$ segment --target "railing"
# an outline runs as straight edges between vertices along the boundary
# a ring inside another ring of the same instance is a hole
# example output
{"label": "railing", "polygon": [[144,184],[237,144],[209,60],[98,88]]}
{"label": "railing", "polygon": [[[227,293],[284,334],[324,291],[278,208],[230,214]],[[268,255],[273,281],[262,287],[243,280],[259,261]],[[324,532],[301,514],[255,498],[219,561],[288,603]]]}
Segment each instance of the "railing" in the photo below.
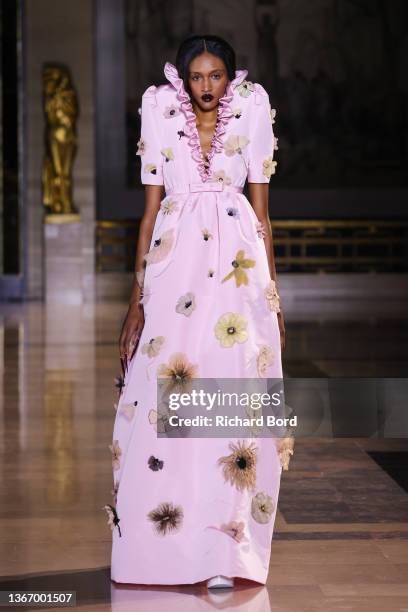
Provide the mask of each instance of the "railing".
{"label": "railing", "polygon": [[[396,220],[337,220],[309,219],[307,220],[276,220],[271,222],[276,266],[277,272],[312,272],[316,273],[345,272],[408,272],[408,219]],[[135,220],[115,221],[97,221],[96,228],[96,271],[101,272],[115,271],[124,272],[133,270],[139,223]]]}

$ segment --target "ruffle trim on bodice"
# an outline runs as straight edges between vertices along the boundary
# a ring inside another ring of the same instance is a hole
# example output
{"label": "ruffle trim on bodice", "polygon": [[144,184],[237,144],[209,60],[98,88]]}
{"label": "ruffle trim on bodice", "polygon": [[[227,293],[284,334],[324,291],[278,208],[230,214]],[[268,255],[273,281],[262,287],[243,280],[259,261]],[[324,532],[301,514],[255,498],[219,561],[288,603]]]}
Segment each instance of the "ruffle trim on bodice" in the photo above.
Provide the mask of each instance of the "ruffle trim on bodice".
{"label": "ruffle trim on bodice", "polygon": [[244,80],[248,73],[248,70],[239,70],[235,71],[235,78],[228,82],[224,96],[219,101],[217,116],[217,122],[213,136],[210,149],[206,161],[202,153],[199,135],[196,123],[196,116],[194,112],[190,96],[185,89],[183,80],[179,75],[176,67],[169,62],[165,62],[164,74],[169,81],[174,87],[177,93],[177,97],[181,104],[181,109],[186,117],[186,123],[184,128],[184,132],[188,139],[188,143],[192,152],[192,158],[198,163],[198,170],[202,180],[204,183],[210,176],[211,161],[214,155],[222,150],[223,146],[222,138],[226,131],[228,123],[233,116],[233,112],[230,106],[234,93],[234,89]]}

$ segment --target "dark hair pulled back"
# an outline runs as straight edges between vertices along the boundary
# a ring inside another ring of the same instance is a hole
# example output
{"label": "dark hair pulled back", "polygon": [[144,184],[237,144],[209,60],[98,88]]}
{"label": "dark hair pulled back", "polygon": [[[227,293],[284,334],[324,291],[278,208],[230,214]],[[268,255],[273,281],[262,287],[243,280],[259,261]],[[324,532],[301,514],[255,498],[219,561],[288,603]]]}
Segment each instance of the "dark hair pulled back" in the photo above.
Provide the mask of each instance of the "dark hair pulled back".
{"label": "dark hair pulled back", "polygon": [[226,67],[229,80],[231,81],[235,78],[236,64],[236,60],[235,53],[231,45],[221,37],[214,35],[191,35],[182,41],[177,52],[176,59],[176,67],[179,75],[183,80],[186,90],[189,90],[188,79],[188,74],[190,62],[196,57],[207,51],[223,60]]}

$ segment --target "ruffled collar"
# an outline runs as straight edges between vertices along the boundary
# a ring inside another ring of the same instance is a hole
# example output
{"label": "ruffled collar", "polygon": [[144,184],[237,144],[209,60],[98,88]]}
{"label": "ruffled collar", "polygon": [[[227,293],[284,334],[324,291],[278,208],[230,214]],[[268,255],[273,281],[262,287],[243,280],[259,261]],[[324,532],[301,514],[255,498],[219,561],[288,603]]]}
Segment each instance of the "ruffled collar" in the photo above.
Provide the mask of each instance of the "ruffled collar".
{"label": "ruffled collar", "polygon": [[164,68],[164,74],[169,82],[172,84],[176,91],[177,97],[181,104],[181,108],[186,117],[186,123],[184,128],[184,132],[188,138],[188,143],[191,148],[193,159],[197,162],[199,174],[204,182],[210,177],[211,160],[216,153],[221,151],[223,147],[222,137],[226,131],[228,123],[233,116],[233,114],[230,104],[233,98],[235,88],[242,83],[249,71],[245,70],[236,70],[234,79],[228,82],[224,96],[219,100],[217,122],[212,141],[210,150],[207,156],[208,162],[204,159],[201,148],[198,130],[196,124],[196,116],[193,110],[191,99],[188,93],[185,89],[183,80],[179,75],[176,67],[169,62],[166,62]]}

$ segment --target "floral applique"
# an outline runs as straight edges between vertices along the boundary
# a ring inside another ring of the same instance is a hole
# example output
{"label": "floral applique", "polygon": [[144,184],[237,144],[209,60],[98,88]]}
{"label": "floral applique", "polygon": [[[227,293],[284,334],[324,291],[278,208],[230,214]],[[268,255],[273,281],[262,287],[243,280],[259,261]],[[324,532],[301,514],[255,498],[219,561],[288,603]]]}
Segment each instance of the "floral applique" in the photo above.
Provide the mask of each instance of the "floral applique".
{"label": "floral applique", "polygon": [[116,510],[112,505],[108,504],[101,509],[105,510],[108,516],[108,524],[113,532],[115,526],[117,527],[119,532],[119,536],[121,537],[121,532],[119,524],[120,520],[117,514]]}
{"label": "floral applique", "polygon": [[169,215],[176,211],[180,210],[179,209],[177,205],[177,201],[173,200],[169,199],[171,200],[167,200],[161,204],[160,209],[164,215]]}
{"label": "floral applique", "polygon": [[169,393],[174,392],[179,392],[188,391],[191,385],[192,380],[198,375],[198,368],[197,364],[192,364],[184,353],[180,352],[176,352],[171,355],[168,362],[160,364],[157,370],[157,378],[168,379],[165,390]]}
{"label": "floral applique", "polygon": [[244,269],[246,269],[255,267],[256,261],[252,259],[246,259],[244,250],[239,250],[236,255],[234,260],[231,263],[233,270],[222,279],[222,283],[228,280],[233,277],[235,277],[236,287],[240,287],[242,285],[248,285],[249,281],[248,276]]}
{"label": "floral applique", "polygon": [[240,96],[244,97],[246,98],[250,96],[251,94],[255,89],[254,83],[250,81],[246,80],[243,80],[241,84],[237,86],[237,90]]}
{"label": "floral applique", "polygon": [[149,423],[151,424],[158,433],[165,433],[167,429],[169,421],[170,415],[170,410],[167,405],[162,401],[157,410],[153,409],[150,410],[148,416]]}
{"label": "floral applique", "polygon": [[279,460],[283,470],[287,471],[289,468],[290,457],[294,454],[294,437],[286,437],[284,438],[280,438],[277,444]]}
{"label": "floral applique", "polygon": [[252,498],[251,507],[251,514],[255,521],[261,524],[267,524],[271,519],[273,514],[274,508],[274,503],[272,497],[263,492],[259,492]]}
{"label": "floral applique", "polygon": [[147,514],[148,519],[153,523],[156,533],[163,536],[179,530],[182,524],[183,518],[183,511],[181,506],[168,502],[163,502]]}
{"label": "floral applique", "polygon": [[277,161],[273,160],[272,156],[269,156],[268,158],[263,161],[263,174],[269,179],[272,175],[276,173],[276,169]]}
{"label": "floral applique", "polygon": [[227,176],[224,170],[220,170],[220,171],[215,172],[210,176],[209,181],[210,182],[217,182],[222,183],[225,185],[230,185],[231,183],[231,177]]}
{"label": "floral applique", "polygon": [[152,455],[151,455],[148,460],[148,464],[149,468],[153,471],[157,471],[162,470],[164,464],[163,460],[161,460]]}
{"label": "floral applique", "polygon": [[244,538],[244,529],[245,525],[244,522],[231,521],[229,523],[221,525],[220,530],[225,533],[231,537],[237,542],[241,542]]}
{"label": "floral applique", "polygon": [[236,219],[240,218],[239,217],[239,213],[238,208],[234,207],[227,207],[226,209],[228,216],[230,216]]}
{"label": "floral applique", "polygon": [[280,312],[280,298],[277,291],[275,281],[271,278],[265,292],[265,296],[268,303],[269,309],[274,312]]}
{"label": "floral applique", "polygon": [[242,343],[248,340],[248,333],[247,329],[248,323],[244,316],[233,312],[228,312],[220,316],[214,328],[214,332],[222,347],[228,348],[232,347],[235,343]]}
{"label": "floral applique", "polygon": [[118,396],[119,398],[121,394],[125,385],[124,379],[122,375],[117,375],[114,380],[115,384],[116,389],[117,387],[118,392]]}
{"label": "floral applique", "polygon": [[138,150],[137,148],[136,155],[137,155],[141,156],[145,154],[146,150],[146,143],[141,137],[137,143]]}
{"label": "floral applique", "polygon": [[109,445],[109,449],[111,450],[112,456],[112,466],[114,470],[116,470],[120,469],[120,458],[122,454],[122,450],[119,445],[119,441],[118,440],[114,440],[112,445]]}
{"label": "floral applique", "polygon": [[122,414],[129,421],[133,419],[138,402],[136,401],[135,401],[131,403],[123,403],[121,406],[120,410],[120,414]]}
{"label": "floral applique", "polygon": [[214,277],[215,271],[213,269],[209,269],[208,272],[207,277],[210,278]]}
{"label": "floral applique", "polygon": [[207,228],[203,228],[205,229],[202,229],[202,233],[204,241],[208,241],[211,238],[213,238],[213,236]]}
{"label": "floral applique", "polygon": [[260,377],[266,377],[268,367],[272,364],[275,356],[272,347],[266,345],[262,345],[259,350],[257,358],[257,370]]}
{"label": "floral applique", "polygon": [[257,221],[255,226],[256,232],[259,238],[265,238],[266,234],[266,231],[263,222],[259,221]]}
{"label": "floral applique", "polygon": [[242,115],[242,109],[240,108],[236,108],[232,110],[233,116],[237,119],[239,119]]}
{"label": "floral applique", "polygon": [[193,311],[196,307],[195,296],[192,292],[188,292],[180,297],[176,305],[176,312],[180,314],[184,314],[186,316],[190,316]]}
{"label": "floral applique", "polygon": [[179,139],[180,141],[182,137],[187,137],[187,136],[184,131],[185,130],[179,130],[178,132],[177,130],[178,137],[179,135]]}
{"label": "floral applique", "polygon": [[162,149],[161,152],[164,157],[166,162],[169,162],[170,160],[174,160],[174,154],[172,148],[164,148],[166,149]]}
{"label": "floral applique", "polygon": [[167,118],[172,118],[178,116],[180,113],[180,108],[174,105],[173,105],[166,107],[164,111],[164,117]]}
{"label": "floral applique", "polygon": [[231,521],[228,523],[222,524],[220,527],[216,526],[209,526],[206,528],[214,529],[223,533],[224,533],[230,537],[235,541],[239,543],[247,540],[244,533],[245,524],[241,520],[240,522],[236,521]]}
{"label": "floral applique", "polygon": [[238,441],[237,445],[230,441],[229,446],[232,452],[228,455],[218,459],[217,464],[223,467],[223,474],[225,481],[236,487],[237,491],[242,491],[246,489],[254,489],[256,481],[257,448],[254,442],[248,444],[244,441]]}
{"label": "floral applique", "polygon": [[163,345],[165,340],[164,336],[158,336],[153,338],[152,338],[146,343],[142,346],[141,350],[142,354],[147,354],[149,358],[156,357],[159,353]]}
{"label": "floral applique", "polygon": [[271,104],[270,107],[270,111],[271,123],[274,124],[275,124],[276,113],[276,109],[271,107]]}
{"label": "floral applique", "polygon": [[170,228],[163,233],[160,237],[154,240],[152,249],[144,256],[144,260],[145,260],[147,264],[157,263],[163,260],[169,253],[173,245],[174,239],[174,229]]}
{"label": "floral applique", "polygon": [[224,144],[224,151],[227,156],[230,157],[236,154],[242,154],[244,148],[249,144],[249,140],[246,136],[242,135],[230,135]]}
{"label": "floral applique", "polygon": [[157,173],[157,167],[155,164],[149,163],[144,166],[144,172],[156,175]]}
{"label": "floral applique", "polygon": [[278,139],[279,141],[278,137],[274,137],[274,150],[278,150]]}

